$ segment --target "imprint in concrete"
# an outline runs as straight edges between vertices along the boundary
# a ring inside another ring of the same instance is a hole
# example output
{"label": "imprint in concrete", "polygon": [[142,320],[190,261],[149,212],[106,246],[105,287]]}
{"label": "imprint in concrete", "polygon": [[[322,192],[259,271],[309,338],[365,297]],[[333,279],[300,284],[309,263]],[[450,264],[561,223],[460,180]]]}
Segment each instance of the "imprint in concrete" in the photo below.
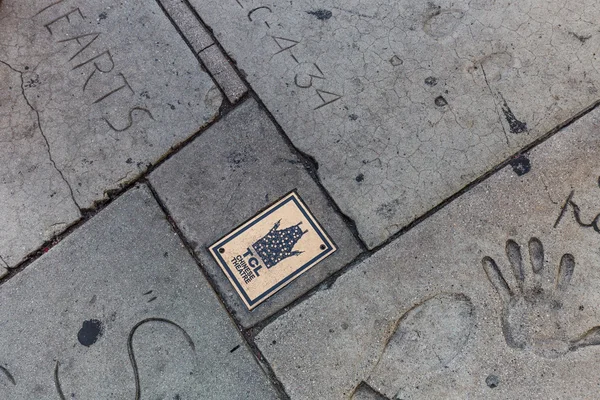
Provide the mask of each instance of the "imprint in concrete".
{"label": "imprint in concrete", "polygon": [[0,97],[19,108],[12,114],[8,127],[2,127],[2,141],[22,154],[32,154],[21,158],[21,174],[14,173],[15,168],[4,168],[0,175],[3,180],[11,180],[0,201],[9,205],[8,210],[23,209],[26,213],[3,212],[6,229],[0,244],[0,254],[10,267],[16,265],[31,250],[78,218],[79,208],[89,208],[106,197],[106,191],[120,188],[137,177],[173,147],[188,138],[215,117],[221,102],[220,93],[156,2],[132,0],[117,3],[106,1],[26,1],[4,0],[0,6],[0,56],[2,75],[10,78],[10,84],[3,83]]}
{"label": "imprint in concrete", "polygon": [[227,51],[296,146],[317,160],[322,182],[345,213],[355,220],[361,235],[370,248],[377,245],[524,146],[600,99],[597,82],[600,78],[596,50],[600,41],[600,7],[595,4],[584,7],[566,7],[562,1],[449,1],[359,1],[337,0],[319,3],[309,0],[282,2],[271,0],[190,0]]}
{"label": "imprint in concrete", "polygon": [[2,334],[0,338],[0,397],[8,399],[69,399],[73,398],[132,399],[277,399],[276,394],[220,302],[191,257],[169,225],[163,213],[147,189],[142,186],[128,192],[0,288]]}
{"label": "imprint in concrete", "polygon": [[595,398],[600,373],[596,367],[600,349],[600,291],[600,233],[599,140],[600,111],[595,110],[525,155],[531,168],[526,173],[509,165],[341,276],[329,289],[318,292],[265,327],[255,340],[292,399],[348,399],[364,385],[391,399],[472,398],[500,399],[545,398]]}
{"label": "imprint in concrete", "polygon": [[469,298],[462,293],[441,293],[416,305],[408,311],[398,320],[396,328],[388,339],[381,355],[366,380],[370,385],[385,393],[400,393],[407,384],[407,377],[416,376],[424,377],[447,367],[461,352],[468,341],[473,329],[475,321],[474,308]]}

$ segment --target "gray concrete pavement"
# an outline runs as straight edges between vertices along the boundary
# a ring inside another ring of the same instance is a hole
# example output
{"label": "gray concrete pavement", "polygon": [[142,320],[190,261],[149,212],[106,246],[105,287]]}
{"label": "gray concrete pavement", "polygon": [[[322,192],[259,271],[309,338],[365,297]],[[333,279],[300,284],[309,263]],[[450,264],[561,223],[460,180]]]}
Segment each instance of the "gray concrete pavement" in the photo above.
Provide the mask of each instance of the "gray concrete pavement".
{"label": "gray concrete pavement", "polygon": [[305,0],[282,3],[276,1],[190,0],[235,61],[296,146],[314,157],[320,164],[319,176],[342,210],[355,220],[361,235],[370,248],[377,245],[522,147],[598,100],[598,60],[596,55],[599,6],[578,6],[560,1],[539,2],[487,1],[358,1],[336,0],[324,2]]}
{"label": "gray concrete pavement", "polygon": [[183,0],[158,0],[178,28],[184,37],[189,43],[193,50],[200,58],[204,66],[210,73],[227,98],[231,103],[235,103],[243,97],[247,92],[247,88],[245,84],[238,75],[224,53],[223,54],[207,29],[193,12],[187,3]]}
{"label": "gray concrete pavement", "polygon": [[56,168],[49,156],[47,144],[39,128],[38,116],[21,94],[22,74],[7,64],[0,62],[0,88],[4,100],[0,104],[0,113],[3,141],[0,152],[3,167],[0,190],[3,228],[0,232],[2,247],[0,251],[4,274],[8,272],[5,268],[16,265],[28,254],[36,250],[42,243],[63,230],[80,217],[80,210],[72,199],[70,187]]}
{"label": "gray concrete pavement", "polygon": [[21,273],[2,286],[0,291],[1,313],[0,392],[5,399],[83,399],[87,398],[104,399],[151,398],[174,399],[276,399],[276,394],[221,304],[195,263],[169,225],[164,215],[148,190],[142,186],[131,190]]}
{"label": "gray concrete pavement", "polygon": [[473,398],[482,399],[512,399],[535,398],[584,399],[596,397],[598,372],[595,366],[600,349],[599,316],[600,255],[598,248],[600,236],[596,228],[599,207],[600,145],[597,130],[600,125],[600,112],[594,111],[533,150],[528,156],[532,170],[520,176],[509,165],[339,278],[329,289],[320,291],[263,329],[255,340],[292,399],[347,399],[362,381],[389,399]]}
{"label": "gray concrete pavement", "polygon": [[79,208],[89,208],[106,197],[106,191],[117,189],[134,180],[173,147],[189,137],[215,117],[221,103],[221,95],[209,76],[203,72],[194,55],[181,39],[156,2],[132,1],[123,2],[25,1],[4,0],[0,17],[0,69],[2,76],[2,98],[12,99],[8,104],[2,104],[3,132],[7,132],[5,151],[20,155],[3,169],[3,197],[10,205],[3,217],[6,226],[0,254],[9,266],[15,266],[29,253],[79,218]]}
{"label": "gray concrete pavement", "polygon": [[600,159],[597,56],[599,7],[593,3],[522,1],[394,2],[225,0],[156,0],[146,1],[0,0],[0,304],[0,397],[11,399],[322,399],[326,400],[473,399],[595,399],[600,375],[596,367],[600,347],[598,226]]}

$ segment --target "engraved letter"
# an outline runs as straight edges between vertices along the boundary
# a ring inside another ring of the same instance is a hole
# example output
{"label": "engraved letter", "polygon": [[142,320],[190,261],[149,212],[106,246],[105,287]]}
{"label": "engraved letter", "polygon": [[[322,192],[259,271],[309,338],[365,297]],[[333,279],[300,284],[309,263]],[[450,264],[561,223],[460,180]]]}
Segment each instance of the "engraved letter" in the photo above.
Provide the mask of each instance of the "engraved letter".
{"label": "engraved letter", "polygon": [[54,2],[43,8],[34,15],[36,16],[40,14],[50,8],[63,2],[65,0],[58,0]]}
{"label": "engraved letter", "polygon": [[[83,91],[85,91],[88,84],[91,79],[97,71],[105,73],[111,72],[114,68],[115,65],[111,54],[109,50],[107,50],[95,56],[88,60],[73,67],[72,70],[77,69],[93,61],[94,70],[92,70],[91,74],[87,78],[83,86]],[[96,60],[100,61],[100,59],[103,55],[109,64],[110,62],[110,68],[106,69],[100,68],[99,64]]]}
{"label": "engraved letter", "polygon": [[314,110],[316,110],[334,102],[340,99],[343,96],[334,93],[322,90],[316,89],[315,89],[318,95],[323,103],[315,108]]}
{"label": "engraved letter", "polygon": [[[127,81],[122,73],[117,74],[120,75],[125,83],[125,84],[117,88],[102,96],[92,103],[95,104],[105,99],[115,93],[126,87],[133,93],[131,94],[135,94],[134,90],[131,87]],[[140,109],[146,111],[148,111],[144,109]]]}
{"label": "engraved letter", "polygon": [[[247,16],[250,21],[254,21],[252,18],[252,14],[259,10],[264,9],[268,10],[269,13],[272,13],[272,11],[269,7],[265,6],[261,6],[253,9],[249,12]],[[270,28],[270,25],[267,23],[269,22],[264,21],[265,25],[269,28]]]}
{"label": "engraved letter", "polygon": [[283,38],[281,37],[271,36],[277,45],[280,49],[279,51],[274,54],[278,54],[295,46],[299,43],[299,41]]}
{"label": "engraved letter", "polygon": [[106,118],[103,118],[110,128],[118,132],[122,132],[130,128],[133,124],[133,112],[137,110],[141,111],[149,115],[149,117],[153,120],[155,119],[154,118],[150,112],[150,111],[144,108],[140,107],[135,107],[131,109],[130,110],[128,114],[128,123],[125,127],[120,129],[115,127],[114,125],[109,122]]}
{"label": "engraved letter", "polygon": [[[79,64],[72,68],[72,70],[78,69],[79,68],[85,65],[90,62],[94,61],[94,65],[98,71],[106,73],[112,71],[115,65],[112,56],[110,52],[110,50],[106,50],[98,55],[84,62]],[[110,69],[106,70],[101,69],[98,65],[94,60],[96,60],[103,56],[103,55],[107,55],[106,56],[111,65]]]}
{"label": "engraved letter", "polygon": [[70,38],[58,41],[60,43],[76,40],[77,44],[81,45],[82,44],[80,40],[81,39],[89,36],[93,36],[91,40],[90,40],[73,55],[69,60],[70,61],[72,60],[83,51],[88,47],[97,39],[100,34],[101,33],[88,33],[90,34],[85,34]]}
{"label": "engraved letter", "polygon": [[300,76],[302,74],[296,74],[294,78],[294,82],[297,87],[304,88],[309,88],[311,87],[313,82],[313,78],[325,80],[325,77],[323,73],[316,63],[312,63],[318,72],[318,75],[308,73],[308,82],[305,84],[300,83],[305,79],[301,79]]}
{"label": "engraved letter", "polygon": [[51,35],[53,35],[53,33],[50,27],[50,26],[59,21],[62,19],[66,19],[69,24],[71,23],[71,19],[70,16],[75,13],[79,15],[82,20],[84,17],[79,8],[75,8],[67,13],[60,16],[56,18],[48,23],[44,25]]}

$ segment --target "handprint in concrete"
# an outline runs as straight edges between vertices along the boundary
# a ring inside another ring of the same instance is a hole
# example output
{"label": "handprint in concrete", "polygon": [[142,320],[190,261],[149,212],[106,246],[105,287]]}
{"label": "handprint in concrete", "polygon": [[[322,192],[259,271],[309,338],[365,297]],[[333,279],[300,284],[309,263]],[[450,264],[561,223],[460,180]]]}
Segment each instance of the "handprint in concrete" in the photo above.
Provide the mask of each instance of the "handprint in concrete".
{"label": "handprint in concrete", "polygon": [[507,343],[510,347],[533,352],[542,357],[555,358],[583,347],[600,344],[600,326],[593,327],[578,337],[569,337],[568,332],[573,323],[573,314],[564,306],[564,302],[569,300],[570,282],[575,270],[575,260],[572,254],[563,254],[554,277],[549,276],[553,271],[548,270],[544,261],[544,249],[539,239],[531,237],[528,247],[531,268],[525,266],[519,245],[513,239],[506,242],[506,253],[515,282],[511,287],[495,261],[487,256],[482,259],[483,268],[490,282],[500,297],[503,305],[501,320],[503,334]]}

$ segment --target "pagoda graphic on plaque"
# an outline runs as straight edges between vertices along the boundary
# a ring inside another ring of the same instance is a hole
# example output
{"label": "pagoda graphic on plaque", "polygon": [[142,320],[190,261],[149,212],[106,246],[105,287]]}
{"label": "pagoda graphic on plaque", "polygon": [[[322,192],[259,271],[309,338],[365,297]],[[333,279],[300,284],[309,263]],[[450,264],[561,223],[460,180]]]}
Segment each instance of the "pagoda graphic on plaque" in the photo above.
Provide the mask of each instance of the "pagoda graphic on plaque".
{"label": "pagoda graphic on plaque", "polygon": [[304,252],[293,249],[296,244],[308,230],[302,230],[300,226],[302,222],[279,231],[281,221],[279,219],[267,234],[252,245],[256,255],[263,261],[263,265],[269,269],[288,257],[297,256]]}

